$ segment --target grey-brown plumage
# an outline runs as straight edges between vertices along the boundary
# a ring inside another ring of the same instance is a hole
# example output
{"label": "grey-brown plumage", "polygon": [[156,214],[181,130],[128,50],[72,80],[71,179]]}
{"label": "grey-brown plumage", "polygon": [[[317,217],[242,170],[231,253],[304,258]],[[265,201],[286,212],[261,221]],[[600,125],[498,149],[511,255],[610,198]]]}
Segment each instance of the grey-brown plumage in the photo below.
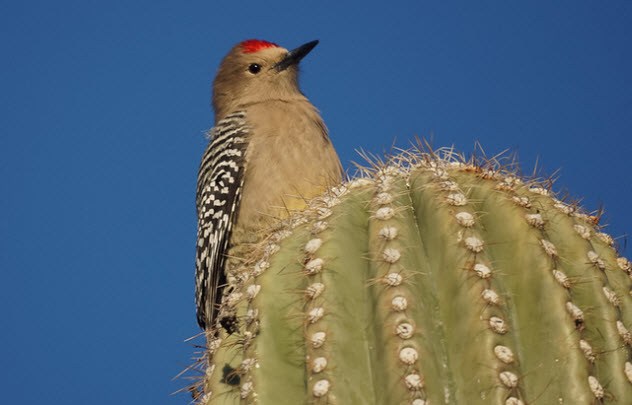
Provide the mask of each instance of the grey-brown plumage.
{"label": "grey-brown plumage", "polygon": [[289,211],[304,208],[305,199],[318,195],[327,188],[340,182],[342,175],[340,162],[328,136],[326,128],[317,110],[300,91],[298,84],[298,63],[318,42],[314,41],[290,51],[266,41],[250,40],[236,45],[222,61],[213,85],[213,105],[215,112],[215,124],[199,170],[197,191],[198,231],[196,262],[196,297],[197,319],[201,329],[213,329],[219,313],[221,291],[226,283],[226,269],[230,266],[232,258],[244,255],[248,245],[259,240],[274,220],[286,216]]}

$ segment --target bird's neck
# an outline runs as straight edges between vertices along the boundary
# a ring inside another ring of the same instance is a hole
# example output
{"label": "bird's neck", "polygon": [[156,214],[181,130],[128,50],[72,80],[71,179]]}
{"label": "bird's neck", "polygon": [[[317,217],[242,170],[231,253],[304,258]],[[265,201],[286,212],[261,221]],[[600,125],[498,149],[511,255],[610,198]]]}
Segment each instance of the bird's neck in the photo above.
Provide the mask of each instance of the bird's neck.
{"label": "bird's neck", "polygon": [[263,99],[241,100],[221,109],[216,108],[215,113],[215,122],[217,122],[233,112],[242,110],[247,111],[250,106],[268,103],[296,103],[300,104],[304,103],[309,105],[309,107],[314,108],[307,98],[301,93],[297,93],[296,95],[280,97],[271,97]]}

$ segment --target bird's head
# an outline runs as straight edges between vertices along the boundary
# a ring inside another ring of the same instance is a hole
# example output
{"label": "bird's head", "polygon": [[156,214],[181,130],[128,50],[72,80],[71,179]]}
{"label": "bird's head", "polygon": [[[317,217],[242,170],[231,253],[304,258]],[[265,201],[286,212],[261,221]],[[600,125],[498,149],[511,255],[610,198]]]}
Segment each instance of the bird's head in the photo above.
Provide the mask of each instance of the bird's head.
{"label": "bird's head", "polygon": [[213,85],[213,105],[216,117],[221,117],[242,105],[273,99],[285,100],[304,99],[298,85],[298,63],[318,44],[318,40],[312,41],[290,51],[271,42],[253,39],[244,41],[234,46],[221,63]]}

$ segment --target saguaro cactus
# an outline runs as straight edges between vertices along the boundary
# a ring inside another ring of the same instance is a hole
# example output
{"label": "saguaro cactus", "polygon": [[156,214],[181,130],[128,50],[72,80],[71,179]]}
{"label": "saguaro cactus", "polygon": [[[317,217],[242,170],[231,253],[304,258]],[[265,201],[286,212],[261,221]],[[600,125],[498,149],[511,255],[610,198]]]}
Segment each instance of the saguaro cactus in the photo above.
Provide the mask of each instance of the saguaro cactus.
{"label": "saguaro cactus", "polygon": [[231,275],[223,305],[235,306],[239,321],[237,333],[208,336],[206,366],[199,402],[211,404],[431,404],[632,404],[632,269],[627,259],[617,256],[611,236],[600,232],[595,219],[575,205],[564,203],[535,181],[526,181],[490,162],[464,161],[449,153],[406,153],[366,171],[366,176],[347,183],[310,202],[310,208],[282,223],[245,261],[241,270]]}

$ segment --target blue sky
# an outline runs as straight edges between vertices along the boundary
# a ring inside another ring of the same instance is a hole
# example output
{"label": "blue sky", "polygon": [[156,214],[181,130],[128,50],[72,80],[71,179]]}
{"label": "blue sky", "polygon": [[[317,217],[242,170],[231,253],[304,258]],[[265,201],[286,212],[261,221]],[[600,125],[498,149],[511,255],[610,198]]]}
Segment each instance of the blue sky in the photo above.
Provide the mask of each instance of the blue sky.
{"label": "blue sky", "polygon": [[0,9],[0,221],[0,389],[4,403],[100,404],[187,403],[187,396],[169,396],[185,383],[170,379],[188,364],[193,348],[183,341],[197,332],[193,300],[195,220],[194,197],[197,166],[206,141],[203,134],[211,125],[210,84],[220,59],[235,42],[252,37],[270,40],[291,48],[316,38],[322,42],[303,62],[302,88],[322,113],[344,165],[360,160],[356,148],[380,154],[394,143],[403,147],[416,136],[432,137],[434,146],[451,146],[469,153],[479,141],[489,156],[508,148],[519,156],[524,172],[531,173],[536,162],[547,174],[559,170],[555,190],[566,190],[591,210],[604,206],[606,230],[617,238],[626,257],[625,236],[632,231],[630,164],[632,145],[632,3],[628,1],[436,2],[309,2],[241,2],[91,1],[4,2]]}

